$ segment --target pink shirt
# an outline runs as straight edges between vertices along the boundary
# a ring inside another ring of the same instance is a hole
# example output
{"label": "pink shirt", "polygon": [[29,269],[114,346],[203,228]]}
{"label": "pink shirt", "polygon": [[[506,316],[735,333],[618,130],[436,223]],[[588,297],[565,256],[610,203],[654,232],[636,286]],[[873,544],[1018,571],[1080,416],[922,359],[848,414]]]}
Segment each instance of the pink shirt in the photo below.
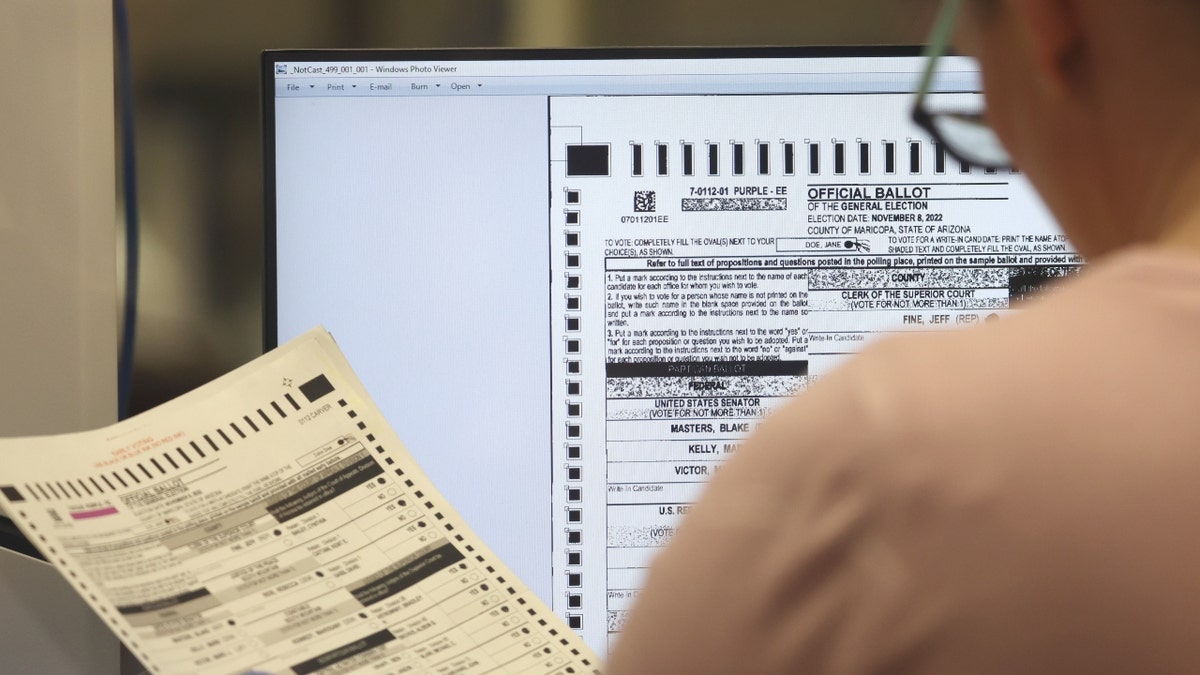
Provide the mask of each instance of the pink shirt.
{"label": "pink shirt", "polygon": [[913,673],[959,675],[993,673],[1200,673],[1200,259],[1146,248],[1113,255],[1017,315],[970,330],[901,337],[880,342],[771,416],[715,478],[656,565],[610,661],[608,674]]}

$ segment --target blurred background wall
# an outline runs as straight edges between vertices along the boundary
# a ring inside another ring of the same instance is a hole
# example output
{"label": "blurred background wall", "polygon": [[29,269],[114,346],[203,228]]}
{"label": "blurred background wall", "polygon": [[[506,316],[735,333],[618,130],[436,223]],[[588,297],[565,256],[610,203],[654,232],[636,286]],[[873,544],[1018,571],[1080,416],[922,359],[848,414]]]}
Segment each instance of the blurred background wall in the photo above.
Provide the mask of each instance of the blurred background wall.
{"label": "blurred background wall", "polygon": [[143,233],[138,343],[133,391],[133,411],[144,410],[222,374],[261,353],[263,224],[258,54],[272,48],[537,47],[573,46],[918,44],[926,37],[933,1],[902,0],[129,0],[135,79],[139,183]]}

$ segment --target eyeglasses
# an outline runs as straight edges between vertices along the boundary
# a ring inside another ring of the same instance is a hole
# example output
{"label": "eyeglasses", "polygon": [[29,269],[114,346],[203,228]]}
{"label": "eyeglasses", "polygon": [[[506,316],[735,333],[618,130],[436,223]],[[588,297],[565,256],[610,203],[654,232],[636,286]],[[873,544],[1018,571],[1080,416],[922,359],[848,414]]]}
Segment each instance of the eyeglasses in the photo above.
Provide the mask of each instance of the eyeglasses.
{"label": "eyeglasses", "polygon": [[992,128],[987,124],[985,112],[981,109],[976,111],[956,110],[930,110],[929,94],[939,58],[946,54],[953,29],[965,0],[945,0],[929,40],[926,56],[926,65],[911,115],[915,123],[930,134],[948,153],[963,164],[991,170],[1012,169],[1013,160]]}

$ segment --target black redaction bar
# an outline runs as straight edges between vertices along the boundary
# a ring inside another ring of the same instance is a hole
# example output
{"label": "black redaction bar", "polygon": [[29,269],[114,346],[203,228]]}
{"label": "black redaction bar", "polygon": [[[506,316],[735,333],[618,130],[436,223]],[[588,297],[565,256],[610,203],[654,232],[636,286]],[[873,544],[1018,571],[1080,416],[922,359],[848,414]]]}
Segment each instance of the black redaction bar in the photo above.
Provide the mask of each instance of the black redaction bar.
{"label": "black redaction bar", "polygon": [[808,376],[809,363],[806,359],[801,361],[732,361],[710,362],[661,362],[607,363],[606,368],[606,377],[615,378],[712,377]]}

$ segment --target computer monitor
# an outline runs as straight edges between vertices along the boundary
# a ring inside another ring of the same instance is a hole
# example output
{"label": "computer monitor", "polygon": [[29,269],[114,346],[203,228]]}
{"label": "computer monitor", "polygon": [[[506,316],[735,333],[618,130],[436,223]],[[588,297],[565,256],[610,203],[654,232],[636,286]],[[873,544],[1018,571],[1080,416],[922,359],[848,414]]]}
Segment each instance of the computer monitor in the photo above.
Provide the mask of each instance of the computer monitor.
{"label": "computer monitor", "polygon": [[[650,563],[713,474],[765,414],[874,340],[894,332],[967,326],[1001,317],[1052,279],[1073,273],[1082,263],[1020,173],[964,168],[909,121],[909,108],[923,62],[914,49],[696,49],[525,51],[270,52],[263,60],[267,220],[266,339],[269,348],[321,323],[330,330],[414,456],[495,551],[602,654],[617,635]],[[934,82],[935,98],[969,103],[980,95],[980,73],[968,58],[947,58]]]}

